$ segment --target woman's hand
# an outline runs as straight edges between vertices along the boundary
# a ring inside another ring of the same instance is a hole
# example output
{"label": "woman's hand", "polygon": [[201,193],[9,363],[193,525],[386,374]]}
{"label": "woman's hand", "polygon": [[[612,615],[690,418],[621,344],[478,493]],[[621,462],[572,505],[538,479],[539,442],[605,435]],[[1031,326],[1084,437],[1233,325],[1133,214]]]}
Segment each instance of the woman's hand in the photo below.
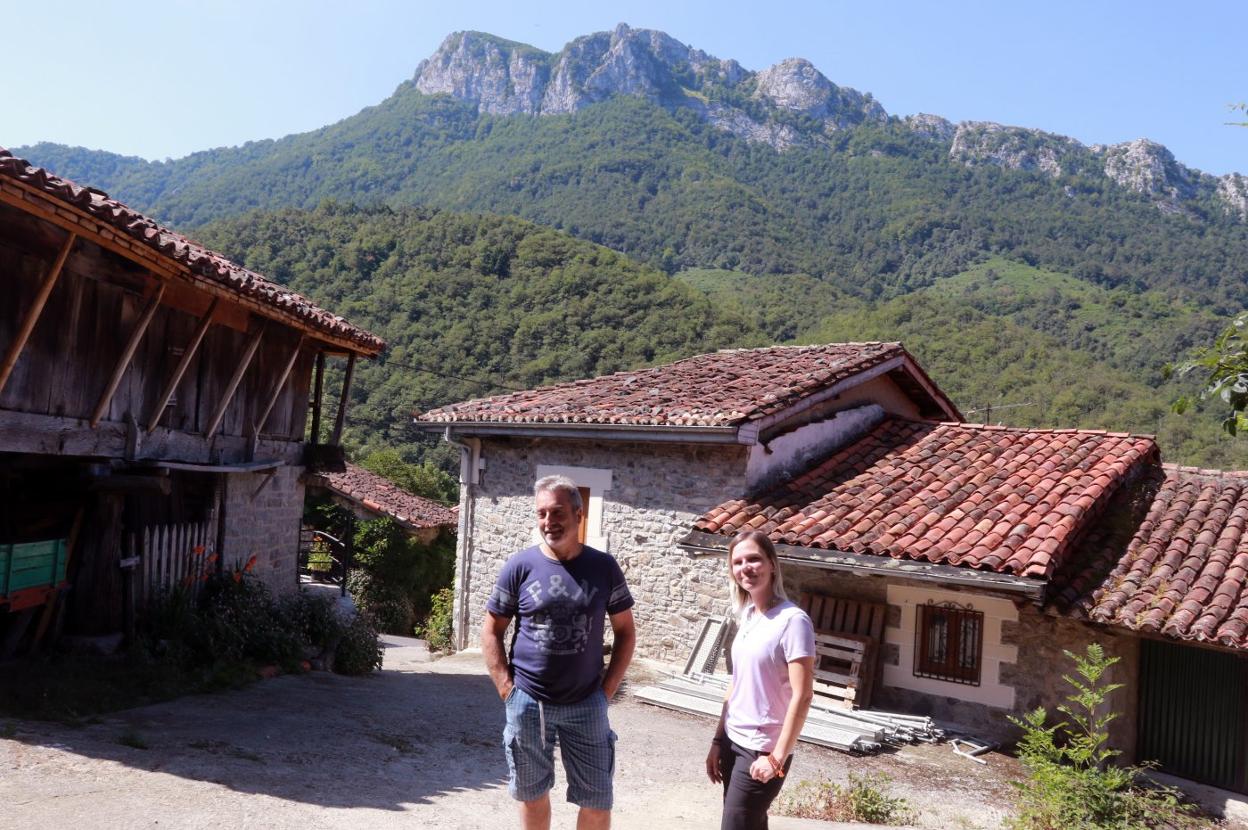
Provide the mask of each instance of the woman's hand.
{"label": "woman's hand", "polygon": [[776,777],[776,772],[766,755],[761,755],[753,761],[750,767],[750,774],[753,779],[761,783],[765,783]]}
{"label": "woman's hand", "polygon": [[716,742],[712,742],[705,761],[707,774],[710,781],[717,784],[722,782],[721,757],[722,748],[720,744]]}

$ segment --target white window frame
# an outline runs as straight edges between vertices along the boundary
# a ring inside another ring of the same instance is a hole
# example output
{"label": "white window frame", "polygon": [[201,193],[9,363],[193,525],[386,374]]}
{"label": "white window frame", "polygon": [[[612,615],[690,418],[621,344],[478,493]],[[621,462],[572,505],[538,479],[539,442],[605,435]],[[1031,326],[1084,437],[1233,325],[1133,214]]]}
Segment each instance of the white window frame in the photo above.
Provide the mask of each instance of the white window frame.
{"label": "white window frame", "polygon": [[[568,477],[580,487],[589,489],[590,495],[588,502],[585,506],[586,514],[586,537],[585,544],[602,551],[609,551],[609,538],[603,527],[604,501],[604,494],[612,488],[613,472],[609,469],[554,465],[537,465],[536,478],[540,479],[552,475],[560,475]],[[535,527],[534,531],[535,543],[541,543],[540,535]]]}
{"label": "white window frame", "polygon": [[[899,628],[885,628],[885,642],[897,646],[898,664],[883,666],[883,680],[886,685],[1012,710],[1015,704],[1015,689],[1000,682],[1000,666],[1018,662],[1017,646],[1002,643],[1002,623],[1006,621],[1018,622],[1018,610],[1011,600],[984,595],[890,584],[887,588],[887,603],[901,608]],[[976,686],[933,678],[914,676],[916,634],[918,606],[929,602],[973,603],[975,610],[983,613],[980,685]]]}

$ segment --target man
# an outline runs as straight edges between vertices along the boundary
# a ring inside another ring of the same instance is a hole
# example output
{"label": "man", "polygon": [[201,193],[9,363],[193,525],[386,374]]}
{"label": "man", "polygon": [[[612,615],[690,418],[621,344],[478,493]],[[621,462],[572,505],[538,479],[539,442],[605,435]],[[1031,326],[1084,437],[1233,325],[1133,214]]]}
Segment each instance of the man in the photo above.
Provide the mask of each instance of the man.
{"label": "man", "polygon": [[[567,800],[579,806],[577,830],[609,829],[616,735],[610,730],[606,708],[623,678],[635,648],[633,601],[617,562],[610,555],[580,543],[578,535],[584,508],[577,484],[564,476],[547,476],[535,484],[536,518],[542,543],[516,553],[505,563],[489,601],[481,638],[486,665],[506,708],[504,746],[510,771],[509,792],[519,802],[523,830],[548,830],[551,817],[549,793],[554,784],[553,748],[558,741],[568,782]],[[615,636],[608,668],[602,671],[604,617],[609,617]],[[513,616],[519,619],[509,659],[503,639]]]}

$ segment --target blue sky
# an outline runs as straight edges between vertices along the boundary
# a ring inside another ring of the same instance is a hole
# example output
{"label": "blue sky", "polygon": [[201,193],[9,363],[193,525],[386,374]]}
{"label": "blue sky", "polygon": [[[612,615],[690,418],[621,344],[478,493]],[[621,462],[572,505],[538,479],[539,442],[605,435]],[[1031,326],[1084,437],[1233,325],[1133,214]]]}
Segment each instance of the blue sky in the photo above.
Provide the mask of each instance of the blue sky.
{"label": "blue sky", "polygon": [[1248,3],[1222,0],[1181,5],[1151,0],[1029,3],[987,2],[824,2],[635,0],[615,3],[470,0],[431,2],[424,0],[167,0],[161,3],[116,4],[91,0],[45,0],[18,18],[10,12],[0,67],[8,83],[0,118],[0,146],[14,147],[45,140],[152,158],[179,157],[197,150],[306,131],[337,121],[385,98],[453,31],[475,28],[555,52],[575,36],[613,28],[618,23],[661,29],[679,40],[757,71],[787,57],[806,57],[834,82],[873,93],[890,114],[935,113],[954,120],[990,120],[1066,134],[1092,145],[1148,137],[1167,145],[1183,163],[1211,173],[1248,172],[1248,130],[1224,125],[1235,118],[1227,104],[1248,99]]}

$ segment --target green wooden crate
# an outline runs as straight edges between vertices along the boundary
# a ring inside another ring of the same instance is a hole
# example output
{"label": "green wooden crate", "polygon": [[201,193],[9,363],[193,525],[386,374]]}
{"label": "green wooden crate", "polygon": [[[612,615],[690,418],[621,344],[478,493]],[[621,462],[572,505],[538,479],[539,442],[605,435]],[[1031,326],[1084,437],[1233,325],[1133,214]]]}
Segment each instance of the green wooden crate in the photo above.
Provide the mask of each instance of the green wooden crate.
{"label": "green wooden crate", "polygon": [[66,538],[45,541],[14,544],[0,544],[0,597],[25,589],[59,585],[66,579]]}

